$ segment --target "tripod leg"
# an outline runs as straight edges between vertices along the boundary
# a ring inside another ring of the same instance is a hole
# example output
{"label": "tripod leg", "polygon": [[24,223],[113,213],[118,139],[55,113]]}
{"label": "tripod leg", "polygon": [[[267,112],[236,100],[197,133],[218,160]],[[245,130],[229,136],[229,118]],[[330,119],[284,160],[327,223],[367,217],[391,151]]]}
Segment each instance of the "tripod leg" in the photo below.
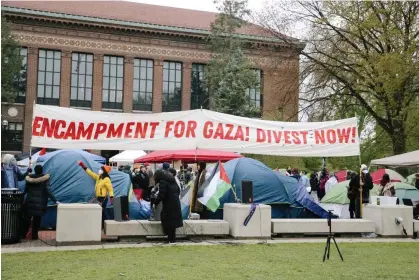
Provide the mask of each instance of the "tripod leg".
{"label": "tripod leg", "polygon": [[325,250],[324,253],[323,258],[323,262],[325,262],[327,252],[329,245],[329,237],[326,242]]}
{"label": "tripod leg", "polygon": [[334,237],[333,236],[333,240],[334,242],[336,247],[342,261],[343,263],[343,260],[344,262],[343,257],[338,246],[336,241]]}
{"label": "tripod leg", "polygon": [[328,247],[327,258],[329,261],[330,252],[331,242],[331,238],[329,235],[328,240]]}

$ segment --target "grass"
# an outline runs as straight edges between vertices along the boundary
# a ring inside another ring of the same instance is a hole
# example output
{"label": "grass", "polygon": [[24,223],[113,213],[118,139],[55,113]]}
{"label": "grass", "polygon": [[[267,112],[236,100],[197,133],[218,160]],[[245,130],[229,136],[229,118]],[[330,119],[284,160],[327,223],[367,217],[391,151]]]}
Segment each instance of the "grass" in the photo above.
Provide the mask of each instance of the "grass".
{"label": "grass", "polygon": [[117,249],[34,253],[2,254],[2,279],[40,279],[44,280],[55,279],[75,279],[79,280],[90,279],[99,280],[112,279],[237,279],[337,279],[341,280],[348,279],[419,279],[419,243],[345,243],[339,245],[345,260],[342,264],[335,248],[332,247],[330,260],[322,263],[324,244],[305,244],[243,245],[151,247],[147,248]]}

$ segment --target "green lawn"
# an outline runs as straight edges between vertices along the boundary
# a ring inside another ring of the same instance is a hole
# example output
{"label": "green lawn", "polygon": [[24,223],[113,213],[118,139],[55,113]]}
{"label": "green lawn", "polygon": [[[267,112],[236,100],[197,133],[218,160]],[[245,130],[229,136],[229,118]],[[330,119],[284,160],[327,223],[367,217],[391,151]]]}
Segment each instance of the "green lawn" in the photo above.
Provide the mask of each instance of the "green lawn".
{"label": "green lawn", "polygon": [[339,244],[346,262],[341,262],[334,246],[332,247],[331,260],[323,264],[321,260],[324,248],[324,244],[300,244],[189,246],[156,247],[127,249],[115,249],[84,251],[8,254],[2,254],[2,279],[40,279],[44,280],[53,279],[75,279],[79,280],[90,279],[98,280],[113,279],[255,279],[318,279],[349,280],[360,279],[419,279],[419,243],[366,243],[352,244]]}

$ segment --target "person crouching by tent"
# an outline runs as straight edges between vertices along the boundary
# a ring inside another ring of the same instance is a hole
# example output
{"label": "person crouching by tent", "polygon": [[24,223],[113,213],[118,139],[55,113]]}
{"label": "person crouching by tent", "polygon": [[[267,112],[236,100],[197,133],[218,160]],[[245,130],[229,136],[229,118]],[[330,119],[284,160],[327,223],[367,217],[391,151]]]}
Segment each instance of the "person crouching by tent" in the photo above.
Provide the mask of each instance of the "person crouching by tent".
{"label": "person crouching by tent", "polygon": [[133,189],[134,192],[138,200],[143,199],[147,201],[149,201],[150,197],[149,183],[150,181],[148,176],[146,170],[145,166],[141,166],[139,170],[136,170],[135,175],[132,179]]}
{"label": "person crouching by tent", "polygon": [[394,186],[391,182],[390,178],[388,174],[384,174],[382,178],[379,186],[377,192],[378,196],[383,196],[394,197],[396,193]]}
{"label": "person crouching by tent", "polygon": [[162,203],[161,221],[163,229],[168,238],[168,243],[176,243],[176,228],[183,227],[183,222],[181,210],[180,199],[180,190],[173,176],[167,172],[162,170],[157,170],[154,175],[155,183],[159,185],[159,189],[155,204]]}
{"label": "person crouching by tent", "polygon": [[97,174],[90,170],[85,165],[82,161],[78,161],[78,165],[82,167],[87,173],[91,177],[95,180],[95,197],[97,201],[102,207],[102,228],[104,227],[105,213],[107,203],[108,199],[108,194],[110,199],[110,203],[113,204],[113,200],[114,194],[112,183],[109,174],[111,170],[111,166],[103,166],[99,169]]}
{"label": "person crouching by tent", "polygon": [[[26,177],[26,186],[25,190],[26,198],[24,203],[26,208],[29,219],[32,218],[32,240],[37,240],[42,217],[47,209],[48,197],[55,203],[59,203],[49,189],[50,183],[50,174],[43,174],[43,169],[41,165],[36,165],[34,169],[35,174],[31,174]],[[29,226],[28,222],[25,226]]]}

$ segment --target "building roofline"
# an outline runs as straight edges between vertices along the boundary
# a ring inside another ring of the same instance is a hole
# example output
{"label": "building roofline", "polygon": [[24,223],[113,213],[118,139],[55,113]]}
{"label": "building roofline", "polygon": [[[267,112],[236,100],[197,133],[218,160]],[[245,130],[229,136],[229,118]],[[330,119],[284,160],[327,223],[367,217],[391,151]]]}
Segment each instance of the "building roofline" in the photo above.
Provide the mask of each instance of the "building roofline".
{"label": "building roofline", "polygon": [[[207,30],[162,25],[140,22],[128,21],[95,17],[69,14],[36,10],[6,6],[1,7],[2,12],[7,12],[35,16],[40,16],[58,19],[76,20],[93,23],[118,25],[128,27],[151,29],[160,31],[181,32],[201,36],[208,36],[211,32]],[[285,42],[279,38],[260,36],[241,34],[236,34],[237,38],[254,41],[272,43],[280,43],[284,44]],[[302,49],[306,44],[296,39],[295,40],[295,46]]]}

